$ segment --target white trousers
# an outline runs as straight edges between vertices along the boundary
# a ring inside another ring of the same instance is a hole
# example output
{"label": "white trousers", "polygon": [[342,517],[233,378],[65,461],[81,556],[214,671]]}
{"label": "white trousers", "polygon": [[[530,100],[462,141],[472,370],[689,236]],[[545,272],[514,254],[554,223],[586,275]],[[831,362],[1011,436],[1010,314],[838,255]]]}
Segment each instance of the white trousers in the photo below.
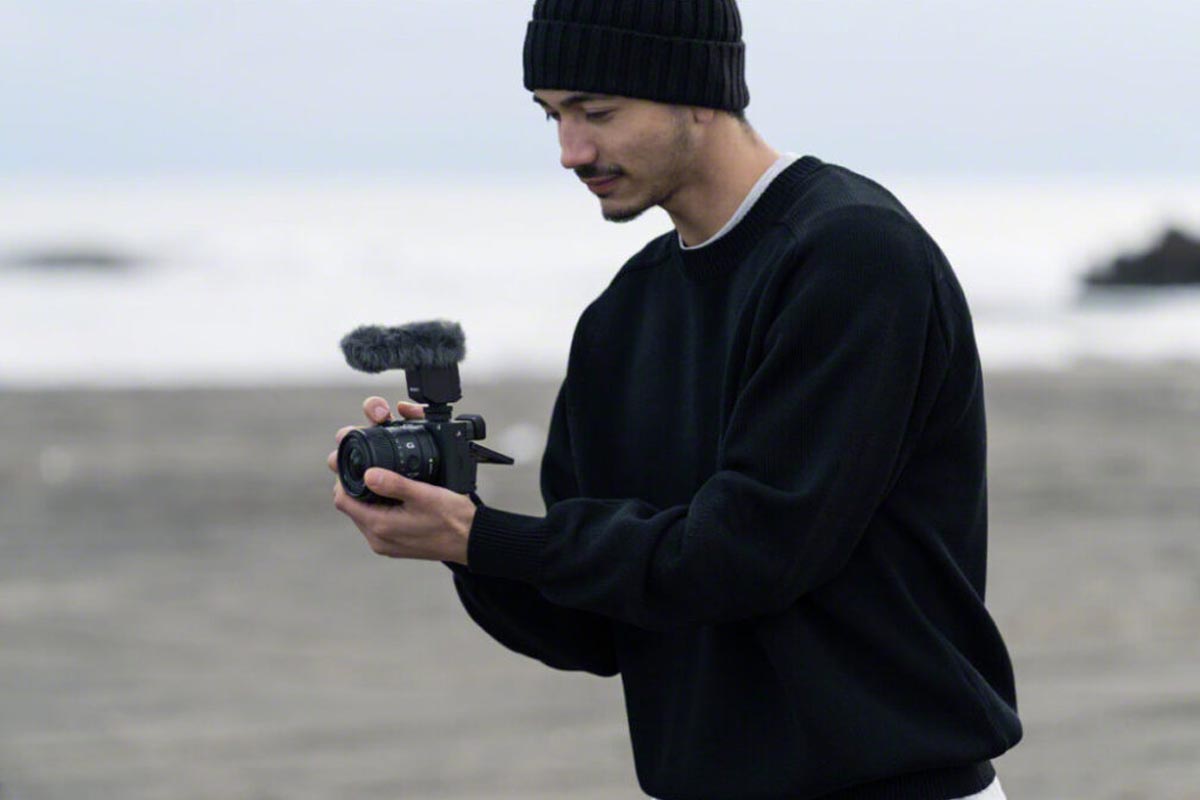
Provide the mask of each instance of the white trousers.
{"label": "white trousers", "polygon": [[981,792],[964,797],[958,800],[1007,800],[1006,796],[997,777]]}
{"label": "white trousers", "polygon": [[1007,800],[1006,796],[997,777],[982,791],[965,797],[957,798],[957,800]]}

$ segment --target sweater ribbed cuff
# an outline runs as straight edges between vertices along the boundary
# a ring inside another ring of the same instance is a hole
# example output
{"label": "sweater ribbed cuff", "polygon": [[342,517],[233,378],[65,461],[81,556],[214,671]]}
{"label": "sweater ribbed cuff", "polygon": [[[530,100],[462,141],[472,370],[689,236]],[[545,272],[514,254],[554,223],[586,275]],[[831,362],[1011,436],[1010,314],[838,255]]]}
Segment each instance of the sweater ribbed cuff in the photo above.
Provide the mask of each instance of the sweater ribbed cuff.
{"label": "sweater ribbed cuff", "polygon": [[521,515],[482,506],[477,509],[468,540],[468,568],[474,573],[535,583],[540,577],[544,547],[548,536],[548,528],[544,518]]}

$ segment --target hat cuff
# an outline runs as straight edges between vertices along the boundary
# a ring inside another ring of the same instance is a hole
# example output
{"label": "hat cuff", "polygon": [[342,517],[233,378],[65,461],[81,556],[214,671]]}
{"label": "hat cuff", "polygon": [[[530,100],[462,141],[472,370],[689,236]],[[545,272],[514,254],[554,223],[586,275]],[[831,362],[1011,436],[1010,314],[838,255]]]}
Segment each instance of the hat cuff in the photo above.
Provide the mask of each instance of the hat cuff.
{"label": "hat cuff", "polygon": [[749,104],[749,94],[744,77],[745,48],[743,43],[674,38],[609,27],[557,21],[533,20],[528,26],[524,54],[524,85],[531,91],[536,89],[582,91],[639,98],[665,103],[739,111]]}

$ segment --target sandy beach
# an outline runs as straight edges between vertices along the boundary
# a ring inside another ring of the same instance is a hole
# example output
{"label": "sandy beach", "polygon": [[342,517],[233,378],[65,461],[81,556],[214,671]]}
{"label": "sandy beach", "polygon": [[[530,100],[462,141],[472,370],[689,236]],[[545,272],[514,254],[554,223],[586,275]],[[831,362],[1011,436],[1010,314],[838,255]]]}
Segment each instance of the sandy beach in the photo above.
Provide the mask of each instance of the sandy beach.
{"label": "sandy beach", "polygon": [[[4,800],[396,799],[638,798],[618,681],[556,672],[502,649],[472,624],[458,605],[446,568],[438,564],[389,561],[374,555],[329,501],[332,478],[323,464],[339,425],[357,423],[362,387],[264,388],[235,390],[0,392],[0,797]],[[1200,797],[1200,365],[1131,366],[1095,363],[1058,371],[989,374],[991,537],[988,601],[1013,654],[1026,741],[996,763],[1009,797],[1183,800]],[[458,410],[487,415],[491,446],[518,456],[517,467],[484,468],[480,494],[494,506],[537,513],[536,468],[554,386],[544,381],[474,384],[465,375],[467,397]]]}

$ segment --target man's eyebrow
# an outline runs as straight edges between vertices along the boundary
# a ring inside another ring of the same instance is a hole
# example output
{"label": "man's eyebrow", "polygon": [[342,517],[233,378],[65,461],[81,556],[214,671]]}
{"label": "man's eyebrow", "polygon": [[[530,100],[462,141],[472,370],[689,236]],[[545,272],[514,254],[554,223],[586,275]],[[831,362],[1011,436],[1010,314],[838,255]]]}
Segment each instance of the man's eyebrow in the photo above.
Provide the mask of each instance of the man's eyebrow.
{"label": "man's eyebrow", "polygon": [[[558,104],[564,108],[569,108],[590,101],[605,100],[610,98],[610,96],[591,93],[576,93],[567,96]],[[550,108],[549,104],[534,94],[532,100],[537,104],[546,109]]]}

